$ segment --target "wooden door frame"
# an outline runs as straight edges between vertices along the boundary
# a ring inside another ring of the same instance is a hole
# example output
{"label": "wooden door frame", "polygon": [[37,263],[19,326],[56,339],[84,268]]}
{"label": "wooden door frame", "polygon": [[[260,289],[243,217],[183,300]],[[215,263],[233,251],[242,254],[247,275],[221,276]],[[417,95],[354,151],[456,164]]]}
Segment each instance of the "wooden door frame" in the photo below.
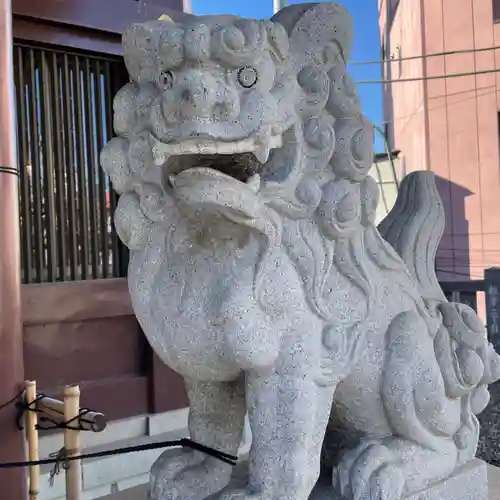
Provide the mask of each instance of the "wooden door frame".
{"label": "wooden door frame", "polygon": [[122,55],[121,34],[128,24],[158,17],[165,12],[173,19],[180,21],[191,15],[182,12],[184,0],[148,0],[145,11],[141,12],[138,6],[138,0],[106,0],[104,4],[101,0],[12,0],[13,34],[15,39],[74,48],[81,50],[118,55]]}

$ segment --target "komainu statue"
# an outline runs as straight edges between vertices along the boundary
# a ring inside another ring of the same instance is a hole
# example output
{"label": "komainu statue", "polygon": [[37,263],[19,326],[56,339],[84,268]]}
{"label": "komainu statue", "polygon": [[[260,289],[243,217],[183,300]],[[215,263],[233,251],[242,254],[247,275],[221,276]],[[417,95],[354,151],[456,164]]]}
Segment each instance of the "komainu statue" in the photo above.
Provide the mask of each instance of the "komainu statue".
{"label": "komainu statue", "polygon": [[[445,481],[474,458],[479,430],[476,416],[488,404],[488,385],[500,377],[500,360],[487,340],[483,324],[468,306],[447,302],[433,273],[435,255],[445,221],[431,172],[413,173],[403,181],[396,206],[379,228],[374,224],[379,188],[369,174],[373,156],[373,126],[361,113],[360,99],[346,70],[353,34],[352,20],[343,7],[333,3],[289,5],[270,20],[252,20],[229,16],[190,17],[184,25],[163,19],[130,26],[123,35],[124,55],[131,81],[117,93],[114,103],[114,128],[117,135],[105,146],[100,161],[120,196],[115,215],[116,231],[130,251],[128,281],[134,311],[150,343],[162,360],[184,377],[190,401],[189,430],[192,440],[233,455],[238,451],[247,414],[252,434],[246,481],[231,482],[232,466],[195,451],[167,450],[151,468],[150,498],[154,500],[201,500],[216,494],[223,500],[307,500],[323,468],[330,466],[329,497],[353,500],[400,500]],[[337,455],[335,448],[343,439],[348,448]]]}

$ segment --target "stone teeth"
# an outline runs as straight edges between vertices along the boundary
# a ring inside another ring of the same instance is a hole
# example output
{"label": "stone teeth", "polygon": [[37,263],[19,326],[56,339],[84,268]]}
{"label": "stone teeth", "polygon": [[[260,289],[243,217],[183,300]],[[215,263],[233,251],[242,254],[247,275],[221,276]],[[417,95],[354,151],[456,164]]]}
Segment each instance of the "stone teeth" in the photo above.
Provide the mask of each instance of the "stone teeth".
{"label": "stone teeth", "polygon": [[260,146],[258,147],[257,147],[253,154],[254,154],[257,159],[261,164],[266,163],[269,157],[270,150],[269,147],[264,146]]}
{"label": "stone teeth", "polygon": [[169,155],[165,151],[162,147],[162,143],[158,140],[151,134],[150,137],[150,145],[152,152],[154,164],[157,166],[161,166],[166,162]]}
{"label": "stone teeth", "polygon": [[186,140],[179,143],[164,143],[151,136],[151,146],[155,165],[163,165],[167,160],[169,156],[175,156],[191,154],[195,154],[212,155],[216,154],[227,155],[239,153],[248,153],[253,152],[257,159],[262,163],[267,162],[271,148],[281,147],[282,141],[281,136],[271,136],[268,141],[264,143],[260,143],[253,137],[232,142],[219,141],[202,138],[198,138]]}
{"label": "stone teeth", "polygon": [[153,147],[153,155],[157,158],[173,155],[192,154],[230,154],[248,152],[252,152],[255,148],[255,142],[253,138],[250,138],[233,142],[216,141],[208,139],[192,139],[184,141],[180,143],[162,143],[155,140]]}
{"label": "stone teeth", "polygon": [[254,175],[247,179],[246,184],[252,191],[256,193],[259,191],[261,182],[259,174],[254,174]]}

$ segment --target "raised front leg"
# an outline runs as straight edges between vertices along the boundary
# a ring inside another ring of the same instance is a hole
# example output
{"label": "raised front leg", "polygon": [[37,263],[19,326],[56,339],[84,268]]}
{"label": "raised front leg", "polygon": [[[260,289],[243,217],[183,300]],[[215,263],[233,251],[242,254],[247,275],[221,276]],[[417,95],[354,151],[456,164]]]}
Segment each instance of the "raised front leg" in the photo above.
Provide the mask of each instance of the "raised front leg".
{"label": "raised front leg", "polygon": [[316,383],[317,366],[300,353],[301,347],[296,346],[294,350],[283,349],[286,353],[278,362],[277,366],[272,372],[267,374],[257,372],[247,373],[247,404],[250,424],[252,432],[252,443],[249,459],[249,475],[246,489],[226,491],[221,500],[242,500],[246,499],[273,500],[307,500],[319,476],[321,447],[331,407],[334,387],[319,387]]}
{"label": "raised front leg", "polygon": [[[188,424],[190,437],[193,441],[229,454],[236,455],[242,439],[245,411],[245,393],[244,380],[241,378],[234,382],[221,383],[186,381],[186,385],[190,402],[190,408]],[[179,499],[200,500],[223,489],[229,481],[233,466],[194,450],[183,449],[173,451],[168,449],[160,456],[152,467],[150,482],[150,500],[168,500]]]}

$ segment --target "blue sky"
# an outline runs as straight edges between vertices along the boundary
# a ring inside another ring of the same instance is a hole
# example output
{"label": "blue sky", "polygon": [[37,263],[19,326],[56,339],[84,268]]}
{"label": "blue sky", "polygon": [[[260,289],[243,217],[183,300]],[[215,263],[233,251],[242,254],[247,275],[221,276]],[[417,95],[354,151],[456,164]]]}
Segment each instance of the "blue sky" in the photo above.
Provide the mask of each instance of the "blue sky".
{"label": "blue sky", "polygon": [[[353,16],[355,25],[355,34],[354,47],[350,60],[354,61],[379,60],[381,56],[378,26],[378,15],[377,0],[336,0],[349,10]],[[253,0],[249,1],[239,0],[235,1],[225,0],[192,0],[193,12],[197,15],[226,13],[253,18],[266,18],[272,16],[273,0]],[[382,127],[382,99],[381,86],[377,84],[363,84],[357,86],[362,102],[365,115],[375,124]],[[351,65],[349,71],[355,80],[379,80],[381,76],[381,67],[378,63],[374,65]],[[376,151],[383,151],[383,144],[377,136],[376,141]],[[302,3],[295,0],[289,0],[287,4]]]}

